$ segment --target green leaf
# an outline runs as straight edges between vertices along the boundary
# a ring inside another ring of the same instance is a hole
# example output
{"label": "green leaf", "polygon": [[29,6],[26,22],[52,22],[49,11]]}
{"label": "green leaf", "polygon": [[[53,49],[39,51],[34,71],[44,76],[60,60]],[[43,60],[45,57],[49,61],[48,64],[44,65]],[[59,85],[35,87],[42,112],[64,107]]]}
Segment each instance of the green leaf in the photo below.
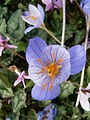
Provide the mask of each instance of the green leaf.
{"label": "green leaf", "polygon": [[77,29],[75,36],[75,43],[77,44],[81,41],[83,40],[85,34],[85,30],[80,31],[78,30]]}
{"label": "green leaf", "polygon": [[65,98],[72,94],[73,94],[73,92],[75,88],[74,84],[72,82],[68,81],[66,82],[61,85],[60,96],[61,98]]}
{"label": "green leaf", "polygon": [[49,106],[48,105],[52,102],[49,100],[45,101],[38,101],[38,105],[41,107]]}
{"label": "green leaf", "polygon": [[35,110],[31,108],[30,109],[28,113],[28,120],[37,120],[37,114]]}
{"label": "green leaf", "polygon": [[6,25],[7,27],[5,19],[1,19],[0,22],[0,34],[5,34],[6,32]]}
{"label": "green leaf", "polygon": [[2,101],[0,99],[0,111],[2,107]]}
{"label": "green leaf", "polygon": [[10,37],[18,40],[17,41],[22,39],[22,38],[24,35],[25,26],[25,22],[23,21],[21,17],[22,13],[22,11],[20,9],[18,10],[12,14],[12,15],[8,21],[7,25],[7,29],[8,33],[12,36]]}
{"label": "green leaf", "polygon": [[89,83],[90,81],[90,66],[88,66],[87,71],[87,83]]}
{"label": "green leaf", "polygon": [[26,102],[26,94],[23,88],[22,91],[20,88],[18,91],[14,93],[14,97],[12,99],[12,108],[14,113],[18,112],[21,108],[26,107],[25,100]]}
{"label": "green leaf", "polygon": [[[0,5],[0,18],[3,18],[3,14],[4,16],[8,11],[7,7],[1,7]],[[0,19],[0,21],[1,21],[1,20]]]}
{"label": "green leaf", "polygon": [[13,95],[13,91],[11,87],[9,87],[8,78],[5,76],[1,74],[0,75],[0,96],[3,98],[7,98],[15,96]]}

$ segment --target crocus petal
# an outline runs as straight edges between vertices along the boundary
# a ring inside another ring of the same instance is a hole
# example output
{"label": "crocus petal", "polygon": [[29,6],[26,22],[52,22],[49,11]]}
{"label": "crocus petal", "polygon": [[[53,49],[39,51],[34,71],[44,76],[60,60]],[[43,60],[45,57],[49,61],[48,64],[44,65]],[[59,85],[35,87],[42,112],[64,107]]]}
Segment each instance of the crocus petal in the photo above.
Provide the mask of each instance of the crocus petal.
{"label": "crocus petal", "polygon": [[27,28],[24,32],[26,34],[36,28],[38,27],[35,26],[31,26]]}
{"label": "crocus petal", "polygon": [[42,19],[43,22],[44,19],[44,11],[42,6],[38,4],[38,10],[40,11]]}
{"label": "crocus petal", "polygon": [[31,62],[29,61],[33,58],[40,58],[42,56],[42,52],[43,50],[47,45],[45,41],[43,40],[41,39],[43,38],[37,37],[32,38],[34,39],[30,39],[28,47],[26,51],[26,59],[29,64]]}
{"label": "crocus petal", "polygon": [[63,61],[59,64],[63,67],[61,68],[60,69],[59,74],[56,76],[53,84],[56,85],[61,83],[69,78],[71,72],[70,57],[69,53],[64,47],[57,45],[49,45],[51,46],[47,46],[43,51],[43,57],[44,55],[43,60],[45,64],[46,62],[47,66],[48,64],[53,62],[53,55],[55,52],[55,59],[56,63],[61,59],[63,59]]}
{"label": "crocus petal", "polygon": [[53,1],[51,0],[42,0],[42,2],[46,5],[47,5]]}
{"label": "crocus petal", "polygon": [[36,85],[35,85],[32,90],[31,94],[34,99],[42,101],[40,100],[51,100],[55,98],[59,95],[60,91],[59,85],[55,86],[53,86],[52,90],[49,90],[49,84],[44,91],[43,89],[42,91],[42,87],[40,87]]}
{"label": "crocus petal", "polygon": [[87,111],[90,111],[90,104],[88,100],[88,96],[81,91],[80,90],[79,96],[80,94],[80,103],[83,109]]}
{"label": "crocus petal", "polygon": [[41,17],[41,13],[40,12],[34,5],[30,4],[29,5],[29,11],[33,16],[37,17]]}
{"label": "crocus petal", "polygon": [[70,48],[69,50],[70,56],[71,70],[71,75],[79,73],[83,68],[85,64],[86,60],[86,55],[85,51],[83,47],[79,45],[75,45],[75,46]]}
{"label": "crocus petal", "polygon": [[2,50],[3,52],[4,47],[0,47],[0,57],[2,54]]}
{"label": "crocus petal", "polygon": [[13,45],[11,45],[5,44],[5,47],[8,48],[17,48],[17,46]]}
{"label": "crocus petal", "polygon": [[14,86],[18,85],[22,80],[18,77],[16,81],[14,82]]}
{"label": "crocus petal", "polygon": [[61,8],[62,6],[62,0],[56,0],[58,1],[54,2],[54,8]]}
{"label": "crocus petal", "polygon": [[30,62],[28,71],[29,75],[33,82],[39,86],[42,86],[42,84],[47,84],[45,83],[49,82],[49,78],[46,73],[41,74],[40,71],[41,73],[42,66],[38,61],[38,59],[32,59]]}
{"label": "crocus petal", "polygon": [[54,8],[54,7],[52,3],[51,3],[47,5],[45,10],[47,11],[55,9]]}
{"label": "crocus petal", "polygon": [[[23,20],[27,23],[31,25],[37,25],[37,21],[34,21],[32,18],[28,17],[27,19],[25,18],[27,13],[25,12],[27,11],[25,11],[22,16],[21,16]],[[29,16],[30,16],[30,15],[29,14]]]}

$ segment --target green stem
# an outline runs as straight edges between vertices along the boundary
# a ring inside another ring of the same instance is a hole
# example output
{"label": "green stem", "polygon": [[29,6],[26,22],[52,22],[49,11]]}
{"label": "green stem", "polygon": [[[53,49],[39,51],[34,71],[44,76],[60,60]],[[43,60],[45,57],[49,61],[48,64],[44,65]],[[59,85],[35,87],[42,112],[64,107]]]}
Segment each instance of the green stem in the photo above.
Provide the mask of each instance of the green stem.
{"label": "green stem", "polygon": [[[86,35],[85,42],[85,46],[84,47],[86,53],[87,51],[87,45],[88,41],[89,29],[88,20],[86,18]],[[85,65],[84,67],[81,74],[80,84],[80,88],[78,89],[81,89],[83,85],[84,77],[85,69]],[[78,94],[76,103],[76,107],[78,107],[80,99],[80,95]]]}
{"label": "green stem", "polygon": [[52,33],[45,27],[44,22],[40,28],[46,31],[57,43],[61,44],[60,40],[56,38],[53,34],[54,33]]}
{"label": "green stem", "polygon": [[63,24],[62,31],[62,35],[61,46],[64,46],[64,42],[65,34],[65,29],[66,17],[66,12],[65,5],[66,1],[64,0],[62,0],[63,6]]}

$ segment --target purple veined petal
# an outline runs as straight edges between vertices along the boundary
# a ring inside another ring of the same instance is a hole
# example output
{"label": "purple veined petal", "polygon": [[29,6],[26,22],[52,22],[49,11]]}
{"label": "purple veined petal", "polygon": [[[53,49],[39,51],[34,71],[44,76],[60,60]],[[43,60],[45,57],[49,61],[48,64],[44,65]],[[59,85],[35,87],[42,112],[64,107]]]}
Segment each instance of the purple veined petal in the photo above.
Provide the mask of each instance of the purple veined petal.
{"label": "purple veined petal", "polygon": [[50,79],[49,78],[46,73],[46,72],[42,74],[41,72],[42,68],[42,66],[38,61],[38,59],[32,59],[30,62],[28,71],[29,75],[32,80],[36,85],[41,86],[44,84],[48,83]]}
{"label": "purple veined petal", "polygon": [[29,5],[29,11],[32,15],[36,17],[40,17],[41,19],[41,13],[40,12],[34,5],[30,4]]}
{"label": "purple veined petal", "polygon": [[0,47],[0,57],[2,54],[2,50],[3,52],[4,47]]}
{"label": "purple veined petal", "polygon": [[43,55],[44,59],[43,57],[45,64],[47,60],[47,63],[51,63],[54,62],[53,59],[53,55],[55,52],[55,59],[56,63],[62,58],[63,58],[63,62],[70,61],[70,56],[68,51],[63,47],[59,45],[50,45],[46,47],[45,48],[43,51]]}
{"label": "purple veined petal", "polygon": [[5,47],[8,48],[17,48],[17,46],[13,45],[11,45],[5,44]]}
{"label": "purple veined petal", "polygon": [[46,7],[45,11],[53,10],[54,8],[53,4],[52,3],[48,3],[50,4],[46,5]]}
{"label": "purple veined petal", "polygon": [[54,2],[54,8],[62,8],[62,0],[58,0]]}
{"label": "purple veined petal", "polygon": [[80,94],[80,103],[83,109],[87,111],[90,111],[90,104],[88,100],[88,96],[81,91],[80,90],[79,96]]}
{"label": "purple veined petal", "polygon": [[48,64],[54,62],[53,57],[54,52],[55,54],[55,59],[56,63],[61,59],[63,59],[63,61],[59,64],[63,67],[61,68],[60,68],[59,72],[56,77],[55,77],[53,82],[54,86],[58,84],[62,84],[61,83],[69,78],[71,72],[70,57],[69,52],[63,47],[59,45],[49,45],[51,46],[47,46],[43,51],[43,57],[44,55],[43,60],[45,64],[46,62],[47,66]]}
{"label": "purple veined petal", "polygon": [[25,12],[27,11],[25,11],[22,16],[21,16],[23,20],[27,23],[31,25],[36,25],[37,23],[36,19],[35,22],[31,17],[30,19],[30,14],[27,19],[25,17],[26,13]]}
{"label": "purple veined petal", "polygon": [[22,80],[18,77],[16,81],[14,82],[14,86],[17,86]]}
{"label": "purple veined petal", "polygon": [[51,100],[55,98],[59,95],[60,91],[60,89],[59,85],[55,86],[53,86],[51,90],[49,90],[49,86],[51,84],[47,84],[49,85],[45,88],[45,90],[42,90],[42,87],[40,87],[36,85],[33,87],[31,94],[34,99],[42,101],[45,100]]}
{"label": "purple veined petal", "polygon": [[70,56],[71,70],[71,75],[79,73],[83,68],[85,64],[86,60],[86,55],[85,51],[83,47],[79,45],[76,45],[72,47],[69,49]]}
{"label": "purple veined petal", "polygon": [[54,78],[54,83],[52,84],[56,85],[57,84],[61,84],[69,78],[71,71],[71,67],[70,62],[67,62],[63,64],[62,62],[62,67],[59,73],[55,79]]}
{"label": "purple veined petal", "polygon": [[42,2],[46,5],[50,4],[52,1],[53,0],[42,0]]}
{"label": "purple veined petal", "polygon": [[40,11],[42,18],[42,23],[44,19],[44,10],[41,5],[38,4],[38,10]]}
{"label": "purple veined petal", "polygon": [[38,27],[35,26],[31,26],[27,28],[26,29],[24,32],[26,34],[36,28]]}
{"label": "purple veined petal", "polygon": [[32,38],[34,39],[30,39],[29,44],[26,51],[26,59],[29,64],[31,60],[31,59],[36,58],[41,58],[43,49],[47,46],[46,42],[43,40],[41,39],[43,38],[37,37]]}

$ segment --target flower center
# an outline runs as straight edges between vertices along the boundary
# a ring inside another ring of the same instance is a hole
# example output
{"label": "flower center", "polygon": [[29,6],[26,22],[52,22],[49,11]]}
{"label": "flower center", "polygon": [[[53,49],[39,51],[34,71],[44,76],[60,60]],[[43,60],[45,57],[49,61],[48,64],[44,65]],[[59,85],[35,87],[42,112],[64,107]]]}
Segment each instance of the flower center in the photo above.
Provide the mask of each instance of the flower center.
{"label": "flower center", "polygon": [[26,19],[31,18],[35,21],[36,21],[36,17],[33,15],[32,14],[29,9],[30,16],[25,16],[24,18]]}
{"label": "flower center", "polygon": [[[62,66],[61,67],[60,63],[63,62],[63,58],[62,58],[56,63],[55,57],[55,53],[53,53],[53,61],[50,65],[49,63],[46,67],[44,64],[42,64],[40,57],[38,60],[39,63],[43,66],[41,70],[38,74],[42,73],[43,75],[45,71],[50,78],[51,80],[51,83],[49,89],[50,91],[52,89],[53,81],[56,75],[58,75],[59,71],[59,70]],[[45,89],[50,81],[49,82],[43,85],[42,84],[43,87],[43,91]]]}

